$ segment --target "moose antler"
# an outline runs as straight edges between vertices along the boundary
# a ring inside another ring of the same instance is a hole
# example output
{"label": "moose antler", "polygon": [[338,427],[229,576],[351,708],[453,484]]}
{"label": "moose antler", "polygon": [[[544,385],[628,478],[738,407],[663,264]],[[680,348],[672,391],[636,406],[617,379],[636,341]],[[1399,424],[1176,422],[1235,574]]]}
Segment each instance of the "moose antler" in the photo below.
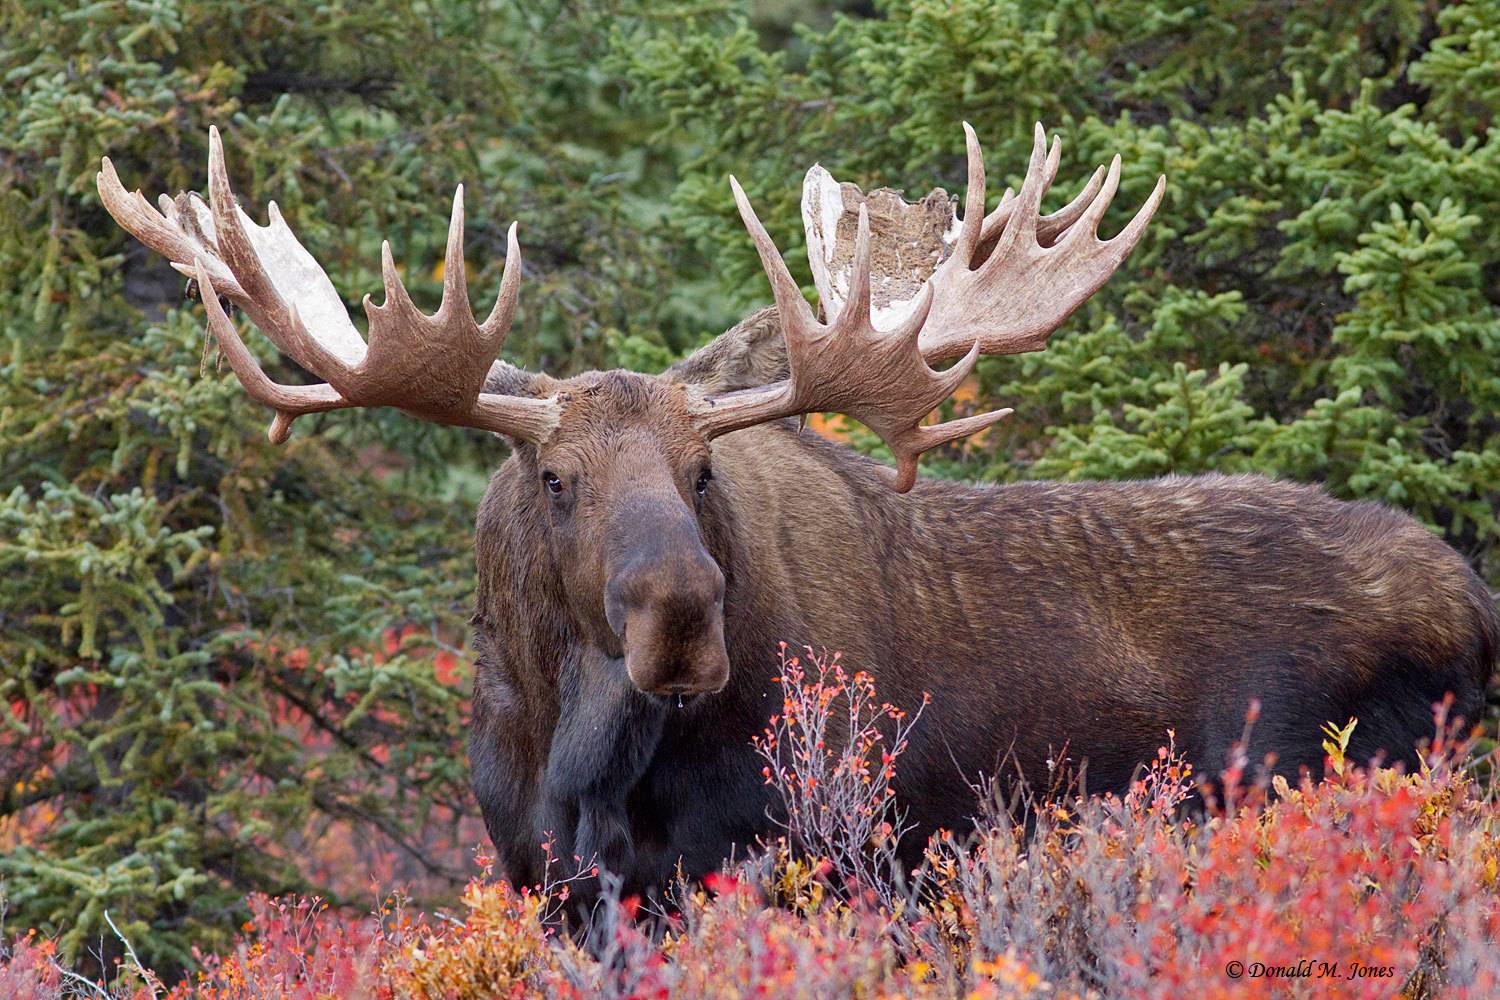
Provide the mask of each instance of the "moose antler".
{"label": "moose antler", "polygon": [[[278,444],[287,438],[291,422],[299,415],[349,407],[393,406],[432,422],[480,428],[523,440],[540,441],[556,427],[560,413],[558,401],[483,392],[485,380],[509,332],[518,296],[521,267],[515,224],[510,227],[500,292],[488,319],[476,324],[467,295],[463,249],[463,187],[455,192],[446,250],[443,295],[439,309],[429,317],[417,310],[397,274],[388,241],[382,244],[384,303],[375,305],[367,294],[362,301],[370,323],[368,347],[350,320],[342,300],[326,274],[290,231],[274,202],[269,203],[269,226],[258,226],[238,207],[228,179],[218,130],[209,128],[209,205],[196,195],[161,196],[159,213],[139,192],[127,193],[107,156],[96,178],[102,201],[116,222],[199,283],[212,332],[248,395],[277,411],[268,436]],[[270,381],[244,344],[217,299],[220,293],[238,305],[281,351],[325,381],[323,385],[289,386]]]}
{"label": "moose antler", "polygon": [[[983,429],[1012,412],[1006,408],[932,426],[920,422],[966,378],[980,354],[1013,354],[1042,349],[1051,333],[1106,281],[1136,244],[1164,194],[1164,176],[1124,231],[1108,241],[1099,240],[1096,227],[1118,188],[1121,161],[1116,155],[1107,172],[1098,171],[1071,204],[1048,217],[1039,217],[1040,201],[1056,175],[1061,144],[1049,145],[1039,123],[1027,173],[1018,195],[1007,192],[994,212],[984,215],[985,175],[979,143],[967,123],[968,184],[962,225],[946,257],[910,297],[885,295],[884,308],[873,307],[869,207],[861,200],[846,291],[840,295],[823,259],[812,258],[829,323],[819,323],[736,180],[730,179],[736,202],[769,278],[787,347],[790,377],[779,383],[693,400],[694,417],[707,438],[778,418],[820,411],[838,411],[860,420],[886,442],[898,462],[891,484],[900,493],[912,488],[918,456],[930,448]],[[931,363],[961,359],[946,371],[933,371]]]}
{"label": "moose antler", "polygon": [[941,373],[931,370],[916,345],[932,303],[931,287],[925,289],[914,314],[892,331],[877,331],[870,314],[870,239],[868,211],[861,205],[850,293],[837,318],[827,324],[818,322],[736,180],[731,178],[735,199],[770,279],[787,349],[790,376],[785,382],[704,399],[694,411],[701,432],[708,438],[784,416],[823,411],[839,411],[860,420],[883,438],[899,461],[893,485],[899,493],[910,489],[915,480],[917,457],[925,450],[980,430],[1012,412],[1006,409],[933,426],[922,426],[919,422],[953,392],[978,360],[977,346],[955,366]]}

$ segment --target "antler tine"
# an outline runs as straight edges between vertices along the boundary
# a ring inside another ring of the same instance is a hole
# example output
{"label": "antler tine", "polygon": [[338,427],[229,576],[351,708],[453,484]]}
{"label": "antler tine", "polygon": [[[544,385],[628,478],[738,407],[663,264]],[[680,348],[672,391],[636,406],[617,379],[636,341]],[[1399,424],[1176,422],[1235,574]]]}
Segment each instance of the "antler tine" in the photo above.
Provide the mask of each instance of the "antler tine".
{"label": "antler tine", "polygon": [[1101,190],[1078,223],[1065,234],[1059,244],[1064,250],[1072,250],[1090,242],[1097,248],[1109,248],[1108,257],[1117,264],[1132,250],[1163,197],[1165,189],[1165,177],[1160,177],[1151,194],[1129,223],[1119,234],[1107,241],[1099,241],[1097,234],[1097,227],[1117,190],[1120,174],[1120,158],[1117,154],[1111,164],[1109,174]]}
{"label": "antler tine", "polygon": [[775,244],[760,221],[738,181],[731,175],[729,179],[734,198],[741,218],[752,239],[772,288],[773,297],[785,331],[790,323],[801,332],[808,322],[815,319]]}
{"label": "antler tine", "polygon": [[208,254],[205,266],[213,277],[220,292],[241,303],[246,295],[229,270],[213,255],[214,249],[201,244],[181,228],[173,224],[170,199],[163,195],[164,203],[161,211],[156,210],[139,190],[127,192],[120,180],[110,158],[101,157],[101,168],[96,174],[96,184],[102,204],[119,225],[145,245],[175,263],[192,261],[195,256]]}
{"label": "antler tine", "polygon": [[970,265],[981,241],[984,221],[984,207],[986,192],[986,178],[981,148],[975,132],[969,122],[962,122],[965,135],[967,164],[967,183],[964,213],[959,236],[952,256]]}
{"label": "antler tine", "polygon": [[[1015,191],[1008,186],[1003,193],[997,207],[984,218],[980,243],[981,248],[992,245],[1012,215],[1014,207]],[[1060,158],[1060,138],[1055,137],[1048,155],[1047,164],[1046,183],[1049,189],[1055,178]]]}
{"label": "antler tine", "polygon": [[501,285],[490,314],[480,326],[480,334],[485,343],[494,345],[496,355],[508,336],[518,302],[520,283],[523,272],[523,262],[517,234],[517,224],[513,221],[507,232],[507,250],[502,272]]}
{"label": "antler tine", "polygon": [[[464,186],[459,184],[455,190],[445,250],[442,299],[433,320],[451,322],[466,317],[472,320],[472,310],[467,289],[467,270],[464,246],[465,230]],[[516,223],[512,222],[507,231],[507,248],[499,293],[488,317],[478,327],[479,338],[497,354],[508,335],[518,301],[522,266]],[[387,306],[394,297],[401,309],[416,311],[394,265],[383,258],[383,280],[386,291]],[[383,255],[388,253],[387,245],[383,244]]]}
{"label": "antler tine", "polygon": [[[969,264],[972,269],[987,258],[1015,215],[1019,202],[1015,192],[1007,186],[996,209],[984,217],[977,253],[977,260],[971,257]],[[1055,179],[1060,160],[1061,138],[1055,136],[1046,154],[1039,195],[1045,195]],[[1038,220],[1038,240],[1042,240],[1041,225],[1057,218],[1075,206],[1071,204],[1058,213]],[[970,146],[970,156],[977,155],[977,140],[966,124],[966,143]],[[1023,194],[1034,177],[1031,168],[1035,162],[1035,145],[1027,176],[1023,180]],[[1037,138],[1045,142],[1044,133],[1039,132]],[[1071,222],[1065,222],[1058,226],[1059,231]]]}
{"label": "antler tine", "polygon": [[1166,182],[1166,176],[1160,174],[1151,194],[1133,218],[1121,232],[1105,243],[1116,249],[1117,259],[1122,261],[1134,248],[1164,197]]}
{"label": "antler tine", "polygon": [[455,189],[444,256],[444,270],[442,295],[436,316],[447,318],[454,314],[472,314],[467,289],[465,256],[464,251],[464,187],[460,183]]}
{"label": "antler tine", "polygon": [[1065,232],[1075,224],[1099,190],[1105,178],[1105,168],[1101,166],[1095,169],[1089,180],[1071,202],[1055,212],[1038,220],[1037,234],[1038,242],[1044,246],[1051,246]]}
{"label": "antler tine", "polygon": [[[1054,212],[1038,219],[1036,235],[1038,243],[1044,247],[1050,247],[1076,223],[1101,188],[1107,169],[1101,165],[1094,172],[1078,194],[1066,205]],[[1015,205],[1013,192],[1008,188],[999,206],[986,217],[979,252],[980,259],[987,259],[1012,215]],[[1056,168],[1053,157],[1049,157],[1049,188],[1055,176]],[[1060,149],[1060,139],[1055,139],[1052,147],[1055,152]]]}
{"label": "antler tine", "polygon": [[384,299],[381,305],[385,309],[395,308],[405,312],[415,312],[415,306],[405,288],[396,269],[389,241],[383,239],[381,247],[382,264],[381,264]]}
{"label": "antler tine", "polygon": [[1087,206],[1074,228],[1075,232],[1071,232],[1064,237],[1064,243],[1075,242],[1097,234],[1098,225],[1118,189],[1121,171],[1121,158],[1116,154],[1112,159],[1102,188]]}
{"label": "antler tine", "polygon": [[[1013,413],[1014,409],[1006,407],[932,425],[919,425],[912,429],[909,448],[899,453],[893,452],[897,465],[888,478],[891,488],[898,493],[908,492],[915,484],[920,455],[943,444],[979,433]],[[972,356],[977,360],[977,349]],[[968,367],[973,368],[970,360]]]}
{"label": "antler tine", "polygon": [[857,222],[854,265],[850,277],[850,283],[845,303],[837,319],[839,325],[855,328],[868,327],[871,315],[870,230],[867,205],[862,203],[859,207]]}
{"label": "antler tine", "polygon": [[1040,203],[1049,185],[1048,174],[1049,153],[1045,130],[1039,122],[1035,124],[1033,151],[1021,189],[1014,202],[1010,219],[1001,235],[995,251],[988,260],[992,262],[1003,257],[1007,251],[1024,239],[1035,243]]}

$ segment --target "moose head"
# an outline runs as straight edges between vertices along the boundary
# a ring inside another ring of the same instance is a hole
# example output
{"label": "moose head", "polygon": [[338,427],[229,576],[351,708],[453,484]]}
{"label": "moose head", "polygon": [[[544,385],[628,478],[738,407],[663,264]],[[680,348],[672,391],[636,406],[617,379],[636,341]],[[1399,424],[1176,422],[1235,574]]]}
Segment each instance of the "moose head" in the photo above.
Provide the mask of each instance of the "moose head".
{"label": "moose head", "polygon": [[[909,491],[921,453],[989,426],[1012,411],[1002,409],[935,424],[923,422],[967,377],[979,356],[1033,351],[1106,280],[1136,244],[1162,197],[1164,177],[1129,224],[1114,239],[1100,240],[1096,229],[1117,190],[1121,160],[1099,169],[1069,205],[1045,217],[1039,207],[1057,172],[1061,146],[1038,126],[1024,184],[986,215],[984,163],[974,131],[966,124],[968,185],[961,224],[943,227],[935,242],[902,248],[884,233],[878,256],[926,258],[920,282],[893,266],[872,267],[871,210],[889,208],[890,192],[863,194],[814,167],[807,186],[810,246],[825,319],[814,314],[736,180],[730,180],[736,203],[770,280],[784,345],[784,377],[728,393],[675,376],[596,371],[565,380],[529,374],[496,360],[512,325],[523,268],[512,223],[499,296],[483,323],[472,315],[465,284],[463,188],[455,192],[447,241],[442,302],[430,317],[417,310],[397,274],[389,244],[382,245],[384,302],[364,298],[369,340],[359,334],[333,284],[270,203],[268,226],[255,224],[235,202],[217,129],[209,130],[209,200],[190,194],[161,198],[159,212],[138,192],[127,193],[107,158],[97,179],[104,205],[122,226],[200,284],[211,332],[247,393],[275,411],[269,438],[282,443],[299,415],[352,407],[393,406],[424,420],[491,431],[513,441],[536,491],[528,511],[542,519],[575,627],[611,660],[621,660],[631,683],[643,693],[676,696],[718,692],[730,676],[724,622],[725,576],[705,543],[704,510],[714,503],[713,441],[722,435],[783,418],[833,410],[855,418],[882,437],[896,459],[890,488]],[[220,295],[237,305],[282,352],[324,381],[314,385],[281,385],[267,378],[219,303]]]}

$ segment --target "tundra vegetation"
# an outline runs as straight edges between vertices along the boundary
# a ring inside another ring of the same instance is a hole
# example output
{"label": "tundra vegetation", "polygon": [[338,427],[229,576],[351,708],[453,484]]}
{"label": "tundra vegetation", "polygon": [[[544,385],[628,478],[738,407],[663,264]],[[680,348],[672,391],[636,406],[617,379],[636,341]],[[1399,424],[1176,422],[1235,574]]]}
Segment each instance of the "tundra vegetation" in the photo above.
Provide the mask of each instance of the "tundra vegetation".
{"label": "tundra vegetation", "polygon": [[[1165,172],[1174,186],[1123,270],[1039,354],[978,365],[978,397],[1016,407],[1012,420],[923,461],[926,472],[976,480],[1131,478],[1172,472],[1263,471],[1412,511],[1495,585],[1500,581],[1499,255],[1500,152],[1487,132],[1500,101],[1500,12],[1493,3],[1234,4],[1186,13],[1167,3],[895,3],[807,15],[697,3],[581,5],[361,4],[53,4],[33,0],[0,7],[0,304],[6,315],[0,397],[0,879],[9,993],[85,990],[65,969],[135,992],[141,969],[205,970],[200,995],[536,991],[698,995],[764,980],[769,991],[1027,995],[1039,991],[1170,996],[1262,987],[1223,978],[1227,961],[1393,966],[1409,991],[1493,994],[1496,808],[1493,792],[1443,753],[1410,778],[1350,766],[1331,735],[1330,774],[1277,800],[1226,804],[1194,824],[1164,823],[1183,776],[1172,752],[1122,801],[1054,802],[1025,857],[999,817],[974,846],[936,843],[922,892],[906,895],[838,863],[837,840],[788,832],[813,858],[769,851],[679,902],[680,925],[658,940],[621,918],[601,957],[547,933],[572,860],[562,857],[539,892],[479,880],[466,890],[458,923],[412,915],[451,902],[479,839],[461,751],[473,576],[470,514],[500,446],[377,411],[304,420],[285,450],[263,445],[260,413],[204,354],[199,306],[180,306],[181,282],[110,224],[93,190],[102,153],[147,192],[200,186],[208,124],[232,130],[241,186],[256,203],[275,197],[342,290],[376,288],[379,238],[399,243],[414,297],[436,303],[442,247],[432,194],[467,181],[471,284],[496,287],[508,219],[526,220],[527,287],[513,361],[554,371],[666,367],[765,298],[759,265],[722,181],[734,169],[797,269],[796,177],[814,159],[865,185],[963,188],[952,123],[972,121],[1001,180],[1016,184],[1038,118],[1069,138],[1060,175],[1077,178],[1116,151],[1127,164],[1114,231]],[[410,886],[400,909],[367,919],[370,880]],[[1390,980],[1363,979],[1347,989],[1388,996]]]}

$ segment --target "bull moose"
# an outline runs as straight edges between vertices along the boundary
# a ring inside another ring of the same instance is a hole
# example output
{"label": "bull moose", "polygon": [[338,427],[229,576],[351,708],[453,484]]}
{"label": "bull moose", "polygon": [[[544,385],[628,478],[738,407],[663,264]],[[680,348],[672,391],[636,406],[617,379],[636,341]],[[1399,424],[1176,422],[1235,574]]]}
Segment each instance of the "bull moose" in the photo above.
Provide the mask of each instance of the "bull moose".
{"label": "bull moose", "polygon": [[[462,186],[453,200],[441,305],[430,317],[415,308],[383,246],[384,303],[366,301],[368,341],[357,331],[337,290],[272,205],[263,228],[236,206],[217,130],[209,131],[209,199],[128,194],[106,158],[98,178],[103,204],[122,226],[200,284],[210,330],[246,391],[276,412],[269,437],[283,442],[296,416],[347,407],[394,406],[421,419],[503,434],[514,450],[493,476],[477,518],[476,671],[470,753],[473,786],[506,874],[523,882],[541,877],[545,833],[565,852],[598,859],[633,889],[662,884],[676,868],[699,876],[768,830],[772,802],[751,742],[780,702],[773,676],[779,641],[844,650],[897,705],[932,700],[903,760],[896,790],[919,834],[964,824],[975,808],[965,777],[992,771],[1003,757],[1029,781],[1045,780],[1049,756],[1065,746],[1093,789],[1121,789],[1169,730],[1200,772],[1218,773],[1254,699],[1262,705],[1250,753],[1272,753],[1281,773],[1320,763],[1319,723],[1358,716],[1353,753],[1409,761],[1445,697],[1458,717],[1477,721],[1500,643],[1500,624],[1486,588],[1456,553],[1406,515],[1372,503],[1339,502],[1314,487],[1249,476],[978,486],[915,479],[920,453],[989,426],[1009,410],[924,424],[982,356],[1036,351],[1130,254],[1164,194],[1165,177],[1117,237],[1101,241],[1096,230],[1121,178],[1118,156],[1057,213],[1039,213],[1061,151],[1038,126],[1024,183],[986,215],[983,156],[966,124],[968,183],[961,220],[941,189],[912,205],[890,190],[866,194],[814,167],[804,188],[804,218],[823,320],[809,306],[736,182],[732,192],[769,278],[775,301],[660,375],[607,370],[559,380],[495,360],[511,326],[523,268],[513,223],[496,306],[477,324],[465,290]],[[236,304],[278,348],[325,383],[281,386],[265,376],[218,300]],[[808,432],[793,417],[842,412],[879,434],[896,458],[894,469]]]}

